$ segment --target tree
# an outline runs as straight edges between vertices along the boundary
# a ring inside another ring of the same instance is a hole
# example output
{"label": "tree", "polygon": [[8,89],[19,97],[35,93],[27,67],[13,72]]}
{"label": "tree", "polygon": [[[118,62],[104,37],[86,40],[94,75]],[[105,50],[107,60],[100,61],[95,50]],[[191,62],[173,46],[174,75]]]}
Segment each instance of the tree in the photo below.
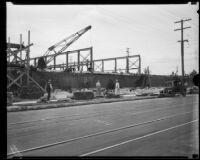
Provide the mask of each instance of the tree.
{"label": "tree", "polygon": [[40,57],[38,61],[38,67],[37,65],[38,68],[43,70],[44,69],[46,68],[46,63],[43,57]]}

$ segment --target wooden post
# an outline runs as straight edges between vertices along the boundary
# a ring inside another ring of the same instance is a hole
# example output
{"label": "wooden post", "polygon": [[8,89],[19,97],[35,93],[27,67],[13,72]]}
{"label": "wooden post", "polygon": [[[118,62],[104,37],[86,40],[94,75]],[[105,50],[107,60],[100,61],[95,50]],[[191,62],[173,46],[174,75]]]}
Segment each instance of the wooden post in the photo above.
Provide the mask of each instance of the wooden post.
{"label": "wooden post", "polygon": [[93,47],[91,47],[90,52],[90,68],[92,68],[92,71],[94,69],[92,65],[93,59]]}
{"label": "wooden post", "polygon": [[78,49],[77,58],[78,65],[77,68],[79,72],[80,69],[80,51]]}
{"label": "wooden post", "polygon": [[[22,34],[20,34],[20,58],[22,59],[22,50],[21,52],[22,46]],[[21,62],[20,64],[22,64],[22,60]]]}
{"label": "wooden post", "polygon": [[54,71],[56,68],[56,56],[54,56]]}
{"label": "wooden post", "polygon": [[8,54],[7,52],[8,56],[8,61],[10,64],[10,37],[8,37],[8,44],[9,42],[8,49]]}
{"label": "wooden post", "polygon": [[139,63],[138,74],[141,74],[141,58],[139,54]]}
{"label": "wooden post", "polygon": [[94,65],[95,67],[95,62],[93,60],[92,62],[92,69],[93,73],[95,70]]}
{"label": "wooden post", "polygon": [[[29,62],[30,64],[30,46],[29,46],[27,52],[27,84],[29,87],[30,81],[29,82],[30,77],[29,79],[30,75],[30,71],[29,66],[30,68],[29,64],[30,66]],[[31,45],[30,44],[30,29],[28,32],[28,45]]]}
{"label": "wooden post", "polygon": [[[22,59],[22,53],[21,48],[22,50],[22,34],[20,34],[20,58]],[[22,85],[22,76],[20,79],[20,85]],[[22,61],[22,60],[20,62],[21,66],[23,62]]]}
{"label": "wooden post", "polygon": [[[8,44],[9,44],[7,49],[8,59],[9,64],[10,62],[10,37],[8,37]],[[8,79],[8,85],[12,82],[10,81],[12,80]],[[10,70],[8,71],[9,75],[11,75],[11,71]]]}

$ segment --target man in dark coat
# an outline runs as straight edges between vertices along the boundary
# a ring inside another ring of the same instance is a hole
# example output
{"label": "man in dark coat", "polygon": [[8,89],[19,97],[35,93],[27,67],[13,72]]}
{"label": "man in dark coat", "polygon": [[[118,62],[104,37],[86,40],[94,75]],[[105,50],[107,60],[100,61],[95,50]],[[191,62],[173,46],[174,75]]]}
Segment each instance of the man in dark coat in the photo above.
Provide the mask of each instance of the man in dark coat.
{"label": "man in dark coat", "polygon": [[48,94],[47,99],[49,101],[51,96],[51,92],[53,89],[51,82],[51,80],[48,80],[48,83],[46,85],[46,87],[45,87]]}

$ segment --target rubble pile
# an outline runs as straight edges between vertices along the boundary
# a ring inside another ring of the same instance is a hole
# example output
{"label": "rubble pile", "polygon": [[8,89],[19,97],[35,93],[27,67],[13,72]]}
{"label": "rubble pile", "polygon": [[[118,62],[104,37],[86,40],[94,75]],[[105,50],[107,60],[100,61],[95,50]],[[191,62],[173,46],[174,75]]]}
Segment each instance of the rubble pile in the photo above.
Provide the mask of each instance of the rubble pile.
{"label": "rubble pile", "polygon": [[[73,95],[73,94],[66,91],[64,91],[60,89],[55,89],[54,92],[51,93],[50,101],[67,101],[74,96]],[[47,102],[47,93],[43,93],[45,94],[37,100],[37,103],[46,102]]]}
{"label": "rubble pile", "polygon": [[86,91],[78,91],[74,92],[73,97],[73,99],[79,100],[88,99],[93,99],[94,98],[94,94],[93,91],[88,90]]}

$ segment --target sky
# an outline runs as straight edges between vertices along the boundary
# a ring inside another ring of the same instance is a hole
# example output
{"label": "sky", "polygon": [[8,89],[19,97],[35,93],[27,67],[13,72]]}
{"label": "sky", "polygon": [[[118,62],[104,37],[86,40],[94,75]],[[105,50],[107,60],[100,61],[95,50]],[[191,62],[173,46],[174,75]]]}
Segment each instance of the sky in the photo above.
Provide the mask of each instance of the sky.
{"label": "sky", "polygon": [[[141,71],[143,72],[145,67],[149,66],[151,74],[158,75],[169,75],[178,69],[178,74],[181,75],[181,43],[177,42],[181,39],[181,31],[174,31],[174,29],[179,29],[182,25],[178,23],[173,22],[191,18],[193,20],[184,22],[184,27],[192,27],[184,30],[184,39],[187,39],[189,42],[184,43],[184,53],[185,73],[188,74],[194,69],[199,71],[199,17],[197,11],[199,8],[199,2],[195,5],[188,4],[174,5],[89,5],[14,5],[7,1],[7,40],[10,36],[10,42],[15,43],[19,43],[21,33],[24,44],[28,44],[28,29],[31,33],[31,41],[34,45],[30,49],[30,58],[44,55],[48,48],[63,39],[90,25],[93,27],[66,49],[67,51],[90,47],[93,46],[93,59],[97,59],[126,56],[127,54],[127,48],[129,48],[129,55],[135,55],[139,54],[141,57]],[[57,59],[58,63],[64,63],[62,56]],[[108,68],[113,69],[113,64],[109,63]],[[118,64],[123,65],[124,62],[119,61]],[[70,57],[72,62],[74,57]]]}

